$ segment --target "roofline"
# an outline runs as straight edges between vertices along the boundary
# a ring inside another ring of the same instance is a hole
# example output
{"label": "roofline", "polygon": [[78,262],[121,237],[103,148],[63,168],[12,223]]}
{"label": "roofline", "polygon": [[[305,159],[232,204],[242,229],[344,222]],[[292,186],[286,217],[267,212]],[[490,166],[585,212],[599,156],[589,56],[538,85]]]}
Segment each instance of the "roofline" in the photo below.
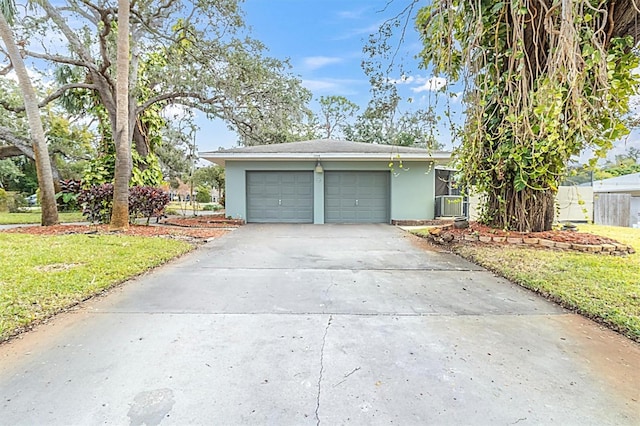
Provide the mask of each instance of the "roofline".
{"label": "roofline", "polygon": [[451,153],[447,152],[438,151],[425,155],[425,153],[400,153],[396,152],[380,153],[277,153],[227,153],[219,151],[197,153],[199,157],[223,166],[226,161],[248,160],[261,161],[279,160],[284,161],[313,160],[344,160],[367,161],[379,161],[398,160],[407,161],[411,160],[434,161],[451,160]]}
{"label": "roofline", "polygon": [[593,193],[623,193],[636,192],[640,191],[640,187],[632,185],[621,185],[617,186],[593,186]]}

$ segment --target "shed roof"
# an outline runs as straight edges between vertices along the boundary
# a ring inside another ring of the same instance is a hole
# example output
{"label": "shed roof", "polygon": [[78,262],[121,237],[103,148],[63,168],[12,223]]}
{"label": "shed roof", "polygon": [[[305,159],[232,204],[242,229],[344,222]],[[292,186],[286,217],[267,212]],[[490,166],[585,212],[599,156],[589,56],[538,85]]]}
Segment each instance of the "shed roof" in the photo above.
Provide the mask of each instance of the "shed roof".
{"label": "shed roof", "polygon": [[444,151],[435,151],[422,148],[354,142],[342,140],[319,139],[315,140],[227,149],[199,153],[200,157],[224,166],[225,161],[232,160],[282,161],[324,159],[366,161],[384,160],[399,157],[404,160],[416,160],[444,162],[451,158],[451,153]]}
{"label": "shed roof", "polygon": [[593,182],[593,188],[594,192],[598,193],[617,192],[632,193],[632,195],[640,195],[640,173],[634,173],[632,174],[625,175]]}

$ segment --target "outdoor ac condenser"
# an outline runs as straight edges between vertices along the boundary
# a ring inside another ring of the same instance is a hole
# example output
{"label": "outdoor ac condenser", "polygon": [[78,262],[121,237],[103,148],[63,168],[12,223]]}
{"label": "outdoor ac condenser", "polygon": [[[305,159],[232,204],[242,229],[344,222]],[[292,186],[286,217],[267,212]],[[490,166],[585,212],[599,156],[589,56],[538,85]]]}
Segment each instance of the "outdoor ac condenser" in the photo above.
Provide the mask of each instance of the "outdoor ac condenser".
{"label": "outdoor ac condenser", "polygon": [[456,195],[443,195],[441,196],[436,196],[436,217],[456,217],[463,216],[463,197]]}

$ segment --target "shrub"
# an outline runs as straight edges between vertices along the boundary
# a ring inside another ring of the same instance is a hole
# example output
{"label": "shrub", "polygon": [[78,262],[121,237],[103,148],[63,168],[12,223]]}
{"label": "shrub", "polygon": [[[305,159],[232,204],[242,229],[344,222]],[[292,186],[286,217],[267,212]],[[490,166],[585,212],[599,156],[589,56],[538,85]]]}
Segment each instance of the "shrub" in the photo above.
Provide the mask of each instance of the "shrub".
{"label": "shrub", "polygon": [[7,192],[4,189],[0,188],[0,212],[8,212],[9,208],[9,196]]}
{"label": "shrub", "polygon": [[113,199],[113,184],[109,183],[92,186],[90,188],[81,190],[77,198],[77,202],[82,206],[82,213],[90,222],[94,223],[98,222],[103,223],[107,223],[110,221]]}
{"label": "shrub", "polygon": [[211,201],[211,194],[210,190],[204,187],[200,186],[197,191],[198,191],[195,197],[196,202],[201,203],[210,203]]}
{"label": "shrub", "polygon": [[[169,203],[169,195],[165,192],[158,188],[150,187],[134,186],[129,189],[129,203],[130,221],[132,222],[138,217],[147,217],[147,225],[151,217],[158,217],[162,215],[164,211],[164,207]],[[91,222],[109,223],[111,214],[113,201],[113,184],[109,183],[95,186],[81,191],[78,197],[78,201],[83,207],[82,214]]]}
{"label": "shrub", "polygon": [[78,197],[82,189],[82,181],[70,179],[68,180],[61,180],[60,183],[61,190],[56,195],[57,203],[60,211],[73,211],[78,210],[79,206],[78,201]]}
{"label": "shrub", "polygon": [[13,213],[26,211],[25,206],[26,208],[28,204],[26,198],[21,194],[16,192],[10,191],[6,191],[0,187],[0,212],[8,212]]}
{"label": "shrub", "polygon": [[222,206],[221,206],[217,204],[208,204],[203,206],[202,210],[207,211],[217,211],[222,209]]}
{"label": "shrub", "polygon": [[158,188],[146,186],[135,186],[129,189],[129,206],[131,219],[132,223],[137,217],[147,217],[147,225],[152,217],[159,217],[163,215],[164,209],[170,200],[169,194]]}

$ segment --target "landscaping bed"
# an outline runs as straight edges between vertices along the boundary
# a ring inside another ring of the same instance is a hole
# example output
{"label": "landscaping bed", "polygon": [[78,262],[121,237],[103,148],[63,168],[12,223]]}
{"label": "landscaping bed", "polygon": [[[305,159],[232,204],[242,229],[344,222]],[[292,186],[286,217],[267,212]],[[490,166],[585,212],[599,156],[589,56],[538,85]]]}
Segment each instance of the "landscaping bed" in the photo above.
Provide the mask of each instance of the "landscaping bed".
{"label": "landscaping bed", "polygon": [[133,236],[159,237],[163,237],[195,241],[205,241],[211,238],[215,238],[229,232],[223,229],[191,228],[180,228],[168,226],[158,226],[132,225],[125,231],[119,231],[115,232],[110,230],[108,225],[66,225],[62,224],[53,226],[28,226],[10,229],[1,232],[39,235],[57,235],[80,234],[95,234],[106,235],[113,234]]}
{"label": "landscaping bed", "polygon": [[518,244],[541,248],[550,248],[619,255],[633,254],[635,250],[632,246],[621,243],[613,238],[575,230],[558,230],[539,232],[530,232],[526,233],[500,230],[488,227],[472,221],[467,228],[457,228],[451,224],[444,224],[421,230],[415,233],[439,244],[468,243],[501,244]]}
{"label": "landscaping bed", "polygon": [[170,217],[163,220],[162,224],[189,228],[235,228],[245,224],[245,221],[241,219],[233,219],[227,218],[222,214],[216,214],[212,215],[206,215],[187,218],[181,217]]}

